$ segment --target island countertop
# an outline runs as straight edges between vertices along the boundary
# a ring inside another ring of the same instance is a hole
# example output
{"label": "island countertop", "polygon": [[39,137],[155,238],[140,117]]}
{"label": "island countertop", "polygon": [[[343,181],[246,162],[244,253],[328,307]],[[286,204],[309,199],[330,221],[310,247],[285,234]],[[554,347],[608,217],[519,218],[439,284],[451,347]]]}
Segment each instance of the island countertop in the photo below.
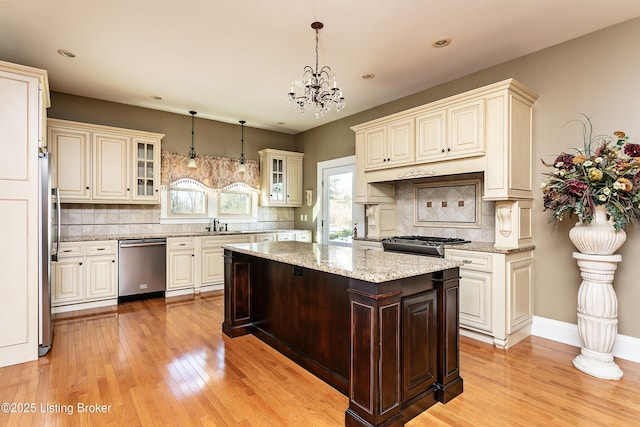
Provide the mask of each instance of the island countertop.
{"label": "island countertop", "polygon": [[379,283],[427,274],[460,266],[464,263],[439,258],[379,251],[353,249],[349,247],[290,241],[283,242],[268,242],[246,243],[223,245],[224,249],[288,264],[325,272],[374,283]]}

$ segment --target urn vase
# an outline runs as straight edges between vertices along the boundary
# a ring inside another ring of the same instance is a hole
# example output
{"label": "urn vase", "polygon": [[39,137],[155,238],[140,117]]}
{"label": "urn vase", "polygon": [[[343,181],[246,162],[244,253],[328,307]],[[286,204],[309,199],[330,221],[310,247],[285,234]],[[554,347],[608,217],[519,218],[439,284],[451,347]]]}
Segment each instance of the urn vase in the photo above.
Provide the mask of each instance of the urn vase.
{"label": "urn vase", "polygon": [[569,238],[580,253],[591,255],[611,255],[615,253],[626,240],[626,234],[624,230],[615,230],[613,218],[609,218],[605,205],[597,205],[595,209],[593,220],[591,223],[579,222],[569,231]]}
{"label": "urn vase", "polygon": [[625,231],[615,229],[613,220],[609,217],[605,206],[596,206],[592,223],[579,222],[570,230],[569,238],[579,251],[573,254],[580,269],[582,280],[578,293],[577,322],[579,336],[582,344],[581,353],[572,361],[576,368],[590,375],[600,378],[618,381],[624,375],[614,360],[613,349],[617,333],[617,311],[618,307],[616,295],[613,288],[613,280],[617,265],[623,258],[614,252],[627,240]]}

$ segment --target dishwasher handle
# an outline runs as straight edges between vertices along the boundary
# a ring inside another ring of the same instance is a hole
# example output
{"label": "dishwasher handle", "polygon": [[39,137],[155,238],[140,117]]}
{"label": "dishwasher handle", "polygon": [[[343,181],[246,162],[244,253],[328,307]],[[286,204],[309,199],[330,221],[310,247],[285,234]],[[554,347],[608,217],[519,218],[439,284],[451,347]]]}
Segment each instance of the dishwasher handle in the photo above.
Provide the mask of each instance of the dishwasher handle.
{"label": "dishwasher handle", "polygon": [[126,242],[120,242],[120,248],[144,247],[155,246],[166,246],[166,241],[162,240],[164,241],[137,241],[128,243]]}

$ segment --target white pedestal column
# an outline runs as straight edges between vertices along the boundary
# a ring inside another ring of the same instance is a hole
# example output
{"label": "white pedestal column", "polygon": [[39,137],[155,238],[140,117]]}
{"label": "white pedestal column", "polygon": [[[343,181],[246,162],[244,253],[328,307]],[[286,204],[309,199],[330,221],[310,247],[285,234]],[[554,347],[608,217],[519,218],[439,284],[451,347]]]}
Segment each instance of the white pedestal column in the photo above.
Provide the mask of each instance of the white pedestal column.
{"label": "white pedestal column", "polygon": [[621,255],[591,255],[574,252],[572,257],[576,259],[581,272],[582,282],[579,289],[577,314],[578,320],[578,331],[583,346],[580,354],[574,359],[573,363],[576,368],[590,375],[603,379],[616,380],[622,378],[623,373],[614,361],[612,352],[617,334],[617,312],[618,308],[617,299],[612,284],[617,265],[622,259]]}

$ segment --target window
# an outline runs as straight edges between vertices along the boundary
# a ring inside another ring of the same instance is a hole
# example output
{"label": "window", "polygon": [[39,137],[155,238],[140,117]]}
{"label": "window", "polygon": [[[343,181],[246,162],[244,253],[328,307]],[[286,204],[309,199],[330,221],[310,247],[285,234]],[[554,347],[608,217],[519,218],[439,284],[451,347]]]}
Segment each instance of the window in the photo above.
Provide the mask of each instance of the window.
{"label": "window", "polygon": [[168,216],[207,216],[208,198],[208,188],[201,183],[191,179],[182,179],[170,184],[168,191]]}
{"label": "window", "polygon": [[254,189],[243,183],[235,183],[220,189],[211,189],[200,182],[189,178],[184,178],[173,182],[162,192],[161,201],[161,223],[206,223],[215,218],[225,223],[242,222],[257,222],[258,210],[258,190]]}

